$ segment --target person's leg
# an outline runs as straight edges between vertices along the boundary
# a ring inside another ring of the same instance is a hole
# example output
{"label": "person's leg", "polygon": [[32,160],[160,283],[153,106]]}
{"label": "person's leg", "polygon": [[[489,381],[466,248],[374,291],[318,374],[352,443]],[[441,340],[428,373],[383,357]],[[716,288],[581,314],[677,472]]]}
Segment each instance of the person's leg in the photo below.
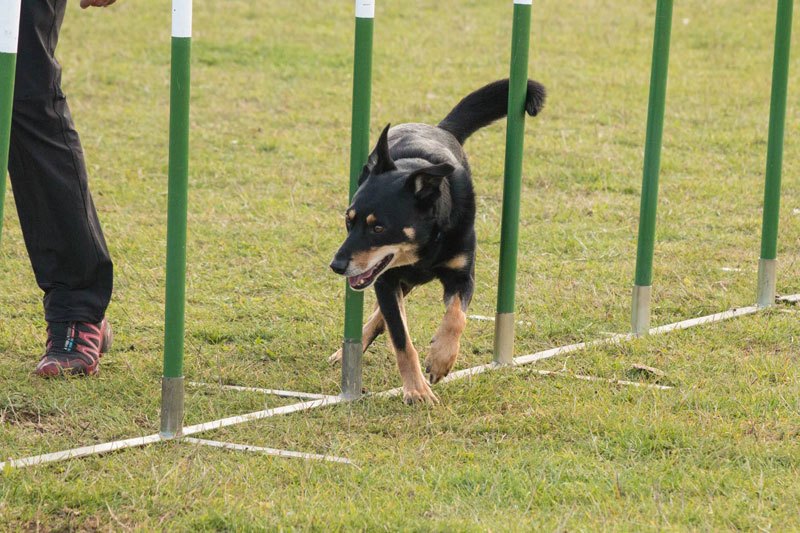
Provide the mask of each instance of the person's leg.
{"label": "person's leg", "polygon": [[61,68],[53,56],[67,0],[23,0],[22,5],[9,163],[9,172],[24,239],[38,284],[44,292],[45,319],[50,323],[85,322],[97,324],[103,319],[112,291],[112,265],[89,190],[82,148],[60,85]]}

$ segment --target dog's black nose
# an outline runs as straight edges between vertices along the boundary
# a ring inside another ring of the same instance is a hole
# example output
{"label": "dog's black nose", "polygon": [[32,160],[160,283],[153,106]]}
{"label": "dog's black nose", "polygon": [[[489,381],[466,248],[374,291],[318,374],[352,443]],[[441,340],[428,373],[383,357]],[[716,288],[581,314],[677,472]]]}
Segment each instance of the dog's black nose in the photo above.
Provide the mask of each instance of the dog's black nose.
{"label": "dog's black nose", "polygon": [[336,273],[342,275],[346,272],[348,266],[349,260],[336,256],[330,264],[330,268]]}

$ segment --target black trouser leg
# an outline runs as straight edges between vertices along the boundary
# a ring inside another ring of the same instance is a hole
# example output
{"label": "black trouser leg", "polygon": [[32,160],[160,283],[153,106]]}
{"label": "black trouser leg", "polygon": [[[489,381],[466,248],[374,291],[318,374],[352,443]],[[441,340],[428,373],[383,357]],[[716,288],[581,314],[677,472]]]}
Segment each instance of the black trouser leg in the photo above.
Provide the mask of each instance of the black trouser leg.
{"label": "black trouser leg", "polygon": [[49,321],[100,321],[104,316],[112,291],[113,268],[88,187],[87,173],[80,141],[60,86],[60,67],[53,56],[67,0],[22,0],[22,5],[9,161],[9,171],[13,192],[25,242],[37,281],[44,293],[45,318]]}

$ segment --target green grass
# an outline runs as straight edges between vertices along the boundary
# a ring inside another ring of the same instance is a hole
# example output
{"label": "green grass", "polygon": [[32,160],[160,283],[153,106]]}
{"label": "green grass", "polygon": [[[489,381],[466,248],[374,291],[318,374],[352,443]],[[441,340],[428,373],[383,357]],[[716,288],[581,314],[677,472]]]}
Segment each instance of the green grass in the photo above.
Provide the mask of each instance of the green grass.
{"label": "green grass", "polygon": [[[522,368],[438,386],[441,407],[409,408],[396,399],[375,399],[262,421],[200,435],[206,438],[349,457],[359,468],[275,458],[170,443],[48,466],[0,473],[0,529],[85,530],[102,529],[253,530],[257,529],[568,530],[800,530],[800,371],[797,310],[788,307],[723,323],[545,361],[537,367],[640,381],[630,365],[643,362],[665,370],[672,391],[652,391],[540,376]],[[353,20],[350,2],[197,2],[195,6],[186,370],[189,379],[336,394],[340,372],[325,361],[341,340],[343,285],[325,266],[342,238],[349,137]],[[8,194],[0,261],[0,424],[0,457],[18,457],[155,432],[158,425],[163,317],[170,8],[166,0],[150,0],[82,13],[71,1],[59,46],[66,90],[84,145],[96,201],[116,266],[116,292],[109,313],[117,336],[98,379],[44,382],[29,375],[45,341],[40,300]],[[531,72],[551,93],[544,114],[527,124],[517,304],[519,317],[533,325],[517,329],[519,355],[628,329],[655,2],[537,2],[533,10]],[[774,22],[774,3],[687,0],[675,6],[654,275],[654,325],[750,304],[755,297]],[[379,2],[375,30],[372,139],[387,122],[437,121],[466,93],[507,73],[511,11],[503,2]],[[473,314],[494,314],[505,128],[497,124],[475,135],[467,144],[478,193],[478,272]],[[800,203],[797,85],[800,64],[791,64],[780,239],[780,293],[800,293]],[[258,395],[189,389],[187,424],[288,403]],[[422,353],[442,313],[439,288],[432,284],[415,293],[408,306],[413,339]],[[400,384],[390,352],[381,341],[364,359],[364,385],[373,392]],[[491,360],[493,325],[472,320],[467,327],[459,369]]]}

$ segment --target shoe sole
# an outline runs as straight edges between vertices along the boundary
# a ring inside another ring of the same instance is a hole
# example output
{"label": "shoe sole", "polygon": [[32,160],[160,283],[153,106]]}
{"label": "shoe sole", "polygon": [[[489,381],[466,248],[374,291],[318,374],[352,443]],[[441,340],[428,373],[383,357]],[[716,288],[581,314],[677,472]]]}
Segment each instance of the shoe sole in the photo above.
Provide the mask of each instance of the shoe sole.
{"label": "shoe sole", "polygon": [[99,367],[98,362],[90,366],[77,367],[71,368],[63,367],[54,362],[52,362],[36,368],[34,372],[37,376],[47,378],[57,377],[66,375],[75,376],[83,375],[88,376],[95,376],[99,371]]}

